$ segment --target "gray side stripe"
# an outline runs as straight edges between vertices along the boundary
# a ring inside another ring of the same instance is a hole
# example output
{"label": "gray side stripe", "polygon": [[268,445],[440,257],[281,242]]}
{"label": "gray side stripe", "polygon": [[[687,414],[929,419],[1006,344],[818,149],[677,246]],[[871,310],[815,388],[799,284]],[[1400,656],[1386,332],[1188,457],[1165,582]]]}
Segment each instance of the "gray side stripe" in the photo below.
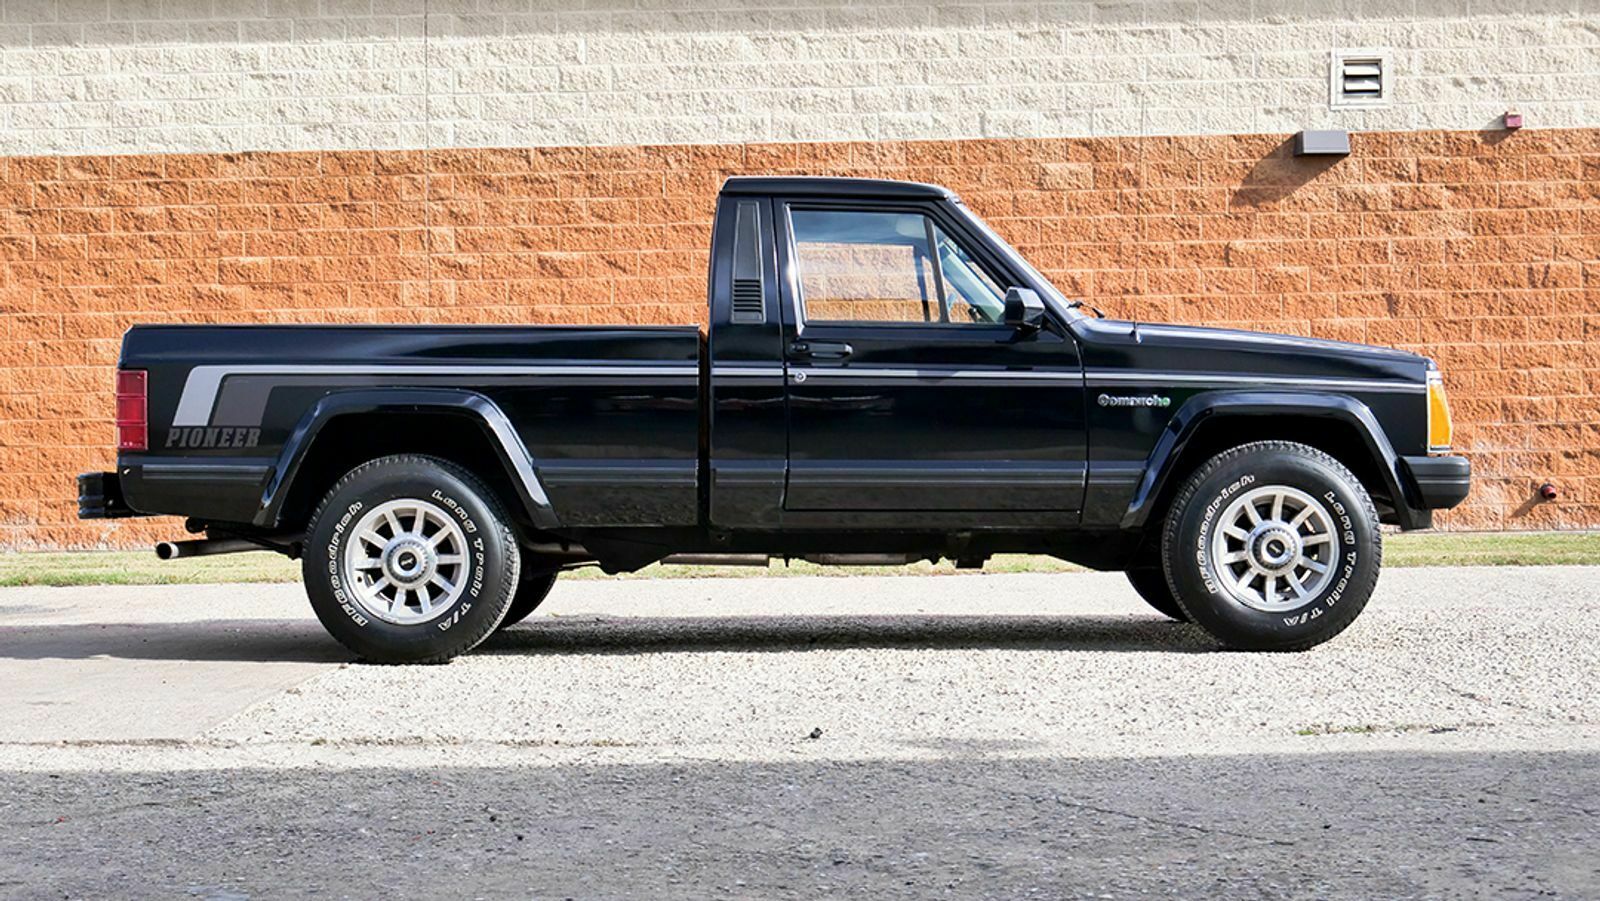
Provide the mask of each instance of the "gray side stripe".
{"label": "gray side stripe", "polygon": [[1016,371],[994,370],[915,369],[874,368],[870,367],[850,368],[806,368],[796,367],[795,372],[804,372],[808,378],[869,379],[946,379],[1024,381],[1064,381],[1081,382],[1082,375],[1075,371]]}
{"label": "gray side stripe", "polygon": [[[380,366],[343,364],[290,366],[271,364],[198,366],[190,371],[172,424],[176,427],[207,426],[223,379],[236,375],[297,375],[494,376],[567,377],[576,376],[630,378],[642,376],[669,377],[696,377],[697,366],[563,365],[499,366],[402,365]],[[1090,385],[1130,385],[1219,384],[1270,387],[1287,385],[1342,390],[1414,393],[1425,393],[1426,384],[1383,380],[1340,379],[1263,375],[1139,372],[1092,369],[1085,374]],[[1034,371],[796,367],[794,371],[825,379],[934,379],[1031,381],[1077,381],[1084,376],[1067,371]],[[731,377],[775,377],[784,374],[779,367],[716,367],[713,374]]]}
{"label": "gray side stripe", "polygon": [[695,365],[664,366],[586,365],[457,366],[453,365],[364,365],[358,364],[302,365],[265,364],[196,366],[189,373],[173,421],[173,427],[208,426],[222,381],[231,375],[379,375],[447,377],[485,375],[618,377],[659,376],[696,377],[698,369]]}
{"label": "gray side stripe", "polygon": [[1288,386],[1310,387],[1341,390],[1386,392],[1425,393],[1425,383],[1385,380],[1345,379],[1268,375],[1149,372],[1133,372],[1110,370],[1090,370],[1085,374],[1090,385],[1142,385],[1146,384],[1167,385],[1191,384],[1206,385],[1241,385],[1269,388]]}
{"label": "gray side stripe", "polygon": [[[1235,385],[1268,388],[1288,386],[1357,391],[1423,393],[1426,389],[1425,383],[1375,379],[1347,379],[1256,374],[1225,374],[1182,372],[1139,372],[1115,370],[1090,370],[1083,375],[1070,371],[1051,371],[965,370],[932,368],[906,369],[859,366],[855,367],[793,367],[793,373],[804,373],[807,379],[865,380],[882,379],[898,380],[1049,381],[1075,382],[1083,380],[1092,385]],[[714,367],[713,377],[782,376],[783,369],[750,367]]]}
{"label": "gray side stripe", "polygon": [[786,371],[781,367],[737,366],[727,365],[725,366],[714,366],[712,370],[713,377],[728,378],[782,378]]}

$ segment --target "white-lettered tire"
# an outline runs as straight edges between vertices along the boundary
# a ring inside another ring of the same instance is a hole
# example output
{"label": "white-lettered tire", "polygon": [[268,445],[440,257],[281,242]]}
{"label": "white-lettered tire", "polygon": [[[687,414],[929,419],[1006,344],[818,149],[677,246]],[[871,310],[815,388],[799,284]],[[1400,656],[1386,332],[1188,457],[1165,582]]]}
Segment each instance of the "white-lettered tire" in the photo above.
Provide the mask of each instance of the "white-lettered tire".
{"label": "white-lettered tire", "polygon": [[519,578],[520,551],[500,500],[479,479],[448,461],[427,456],[401,455],[375,459],[354,469],[334,484],[314,513],[306,538],[302,569],[307,593],[316,615],[333,637],[364,660],[380,663],[433,663],[446,661],[473,648],[496,629],[512,602]]}
{"label": "white-lettered tire", "polygon": [[1156,611],[1169,618],[1179,622],[1190,622],[1189,617],[1178,603],[1173,593],[1163,568],[1156,566],[1131,568],[1125,572],[1129,582],[1143,600]]}
{"label": "white-lettered tire", "polygon": [[1169,585],[1184,613],[1224,645],[1241,650],[1293,651],[1306,649],[1333,638],[1351,624],[1369,600],[1381,567],[1382,543],[1374,504],[1357,478],[1333,457],[1314,448],[1293,442],[1267,441],[1243,445],[1215,456],[1190,476],[1174,500],[1163,534],[1163,552]]}
{"label": "white-lettered tire", "polygon": [[548,596],[558,576],[558,571],[537,571],[530,565],[528,560],[524,560],[522,573],[516,594],[506,614],[498,628],[504,630],[524,620],[536,610]]}

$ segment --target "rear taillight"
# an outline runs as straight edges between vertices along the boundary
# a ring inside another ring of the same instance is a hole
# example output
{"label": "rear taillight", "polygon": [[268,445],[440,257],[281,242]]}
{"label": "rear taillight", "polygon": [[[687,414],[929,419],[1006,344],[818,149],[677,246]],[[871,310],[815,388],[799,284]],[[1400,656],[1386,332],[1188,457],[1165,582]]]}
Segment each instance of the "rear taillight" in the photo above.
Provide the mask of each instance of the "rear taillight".
{"label": "rear taillight", "polygon": [[142,370],[117,370],[115,395],[118,450],[145,451],[148,447],[147,371]]}

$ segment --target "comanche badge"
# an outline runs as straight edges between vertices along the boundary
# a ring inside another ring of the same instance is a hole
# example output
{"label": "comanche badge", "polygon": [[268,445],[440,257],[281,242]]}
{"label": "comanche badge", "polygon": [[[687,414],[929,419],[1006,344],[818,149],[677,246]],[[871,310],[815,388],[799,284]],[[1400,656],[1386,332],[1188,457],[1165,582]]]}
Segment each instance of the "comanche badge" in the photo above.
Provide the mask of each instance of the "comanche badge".
{"label": "comanche badge", "polygon": [[1103,407],[1133,407],[1164,408],[1170,406],[1171,401],[1169,397],[1158,395],[1115,396],[1102,393],[1098,397],[1098,404]]}

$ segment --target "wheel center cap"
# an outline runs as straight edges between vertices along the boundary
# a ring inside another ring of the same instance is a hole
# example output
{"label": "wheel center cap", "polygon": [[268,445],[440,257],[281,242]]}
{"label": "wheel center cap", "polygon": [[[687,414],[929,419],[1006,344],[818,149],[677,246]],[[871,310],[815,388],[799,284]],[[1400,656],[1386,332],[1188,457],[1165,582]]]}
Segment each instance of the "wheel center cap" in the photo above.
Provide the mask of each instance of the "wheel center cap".
{"label": "wheel center cap", "polygon": [[427,582],[431,578],[436,567],[436,559],[432,550],[424,542],[408,536],[392,540],[385,549],[382,558],[383,571],[390,581],[403,586],[412,586]]}
{"label": "wheel center cap", "polygon": [[1259,568],[1270,571],[1287,571],[1301,555],[1302,545],[1299,536],[1283,522],[1269,521],[1260,524],[1252,532],[1247,543],[1251,559]]}

